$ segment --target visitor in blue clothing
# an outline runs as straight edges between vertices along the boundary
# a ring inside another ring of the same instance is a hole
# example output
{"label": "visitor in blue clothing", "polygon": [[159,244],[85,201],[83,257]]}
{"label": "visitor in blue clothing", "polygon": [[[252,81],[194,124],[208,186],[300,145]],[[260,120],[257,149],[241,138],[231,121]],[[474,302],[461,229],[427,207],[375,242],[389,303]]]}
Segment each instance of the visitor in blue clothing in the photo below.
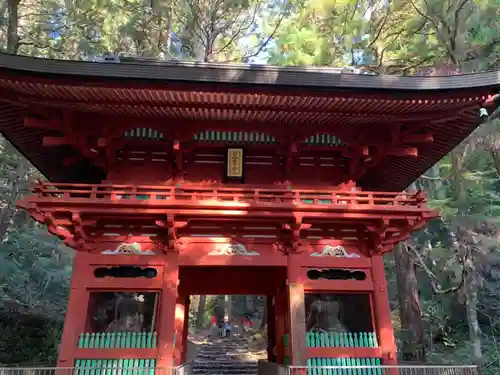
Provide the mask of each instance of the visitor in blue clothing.
{"label": "visitor in blue clothing", "polygon": [[225,337],[230,337],[231,335],[232,328],[232,324],[227,320],[225,320],[224,327]]}

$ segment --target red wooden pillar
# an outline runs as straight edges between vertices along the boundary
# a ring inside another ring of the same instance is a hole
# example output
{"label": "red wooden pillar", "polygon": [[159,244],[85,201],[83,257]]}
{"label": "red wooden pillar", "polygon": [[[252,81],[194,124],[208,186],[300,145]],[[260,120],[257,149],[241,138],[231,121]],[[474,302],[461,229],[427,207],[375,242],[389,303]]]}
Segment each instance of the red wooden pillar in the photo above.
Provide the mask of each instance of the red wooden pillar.
{"label": "red wooden pillar", "polygon": [[275,332],[276,344],[276,363],[284,364],[285,351],[284,348],[283,336],[287,333],[286,325],[287,317],[287,293],[283,290],[279,290],[275,297]]}
{"label": "red wooden pillar", "polygon": [[187,302],[188,297],[183,293],[179,293],[175,309],[175,335],[176,339],[174,349],[174,365],[177,366],[181,365],[184,361],[185,348],[187,345],[186,339],[187,339],[186,325],[187,321],[186,316],[188,313],[189,308]]}
{"label": "red wooden pillar", "polygon": [[384,365],[393,365],[397,364],[397,351],[392,323],[391,314],[387,289],[387,284],[385,276],[383,258],[382,254],[376,254],[371,257],[372,265],[372,277],[374,285],[373,300],[373,307],[375,318],[376,331],[382,353],[382,361]]}
{"label": "red wooden pillar", "polygon": [[185,315],[184,319],[183,336],[183,347],[182,358],[181,363],[185,363],[187,362],[189,343],[188,344],[189,323],[189,313],[190,301],[190,297],[188,294],[185,299]]}
{"label": "red wooden pillar", "polygon": [[296,366],[307,366],[306,330],[305,301],[304,287],[303,283],[299,281],[300,269],[300,259],[298,254],[289,254],[288,259],[287,276],[288,282],[289,324],[290,329],[289,333],[290,337],[290,343],[291,365]]}
{"label": "red wooden pillar", "polygon": [[177,290],[179,273],[177,254],[169,252],[166,256],[163,274],[163,278],[160,303],[160,318],[158,334],[158,350],[156,364],[157,368],[172,368],[174,352],[173,343],[175,331],[176,315],[176,310],[178,294]]}
{"label": "red wooden pillar", "polygon": [[74,259],[72,276],[71,278],[69,299],[60,346],[58,358],[58,367],[73,367],[75,364],[75,353],[78,343],[79,335],[84,332],[86,321],[86,317],[88,309],[89,294],[86,288],[84,274],[89,265],[85,254],[77,253]]}
{"label": "red wooden pillar", "polygon": [[268,361],[276,362],[276,340],[275,317],[275,296],[266,296],[267,326],[267,334],[268,338],[267,355]]}

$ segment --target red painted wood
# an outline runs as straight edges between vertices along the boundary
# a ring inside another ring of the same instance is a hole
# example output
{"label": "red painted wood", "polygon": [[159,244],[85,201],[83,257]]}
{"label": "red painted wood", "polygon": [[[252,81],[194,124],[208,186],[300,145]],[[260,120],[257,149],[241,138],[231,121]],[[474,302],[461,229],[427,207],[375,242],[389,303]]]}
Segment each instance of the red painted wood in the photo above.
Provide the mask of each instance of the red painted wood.
{"label": "red painted wood", "polygon": [[156,366],[160,368],[168,368],[172,365],[174,357],[174,352],[173,341],[175,332],[176,318],[176,303],[178,299],[179,269],[178,262],[176,254],[168,254],[166,258],[165,268],[163,273],[160,299],[158,329],[158,350],[156,358]]}
{"label": "red painted wood", "polygon": [[86,290],[86,278],[84,275],[87,265],[81,254],[77,254],[74,259],[73,268],[73,272],[70,285],[70,291],[68,304],[59,351],[58,362],[58,367],[74,367],[74,360],[78,358],[77,345],[80,334],[85,331],[85,326],[87,319],[87,311],[89,296]]}
{"label": "red painted wood", "polygon": [[286,267],[254,267],[250,268],[241,266],[233,267],[222,266],[216,267],[204,266],[206,267],[180,267],[180,283],[179,288],[183,293],[191,295],[215,295],[219,294],[250,295],[274,295],[277,289],[286,282]]}
{"label": "red painted wood", "polygon": [[[83,332],[87,319],[89,293],[102,290],[134,291],[139,290],[158,291],[160,295],[158,323],[158,349],[153,354],[159,367],[180,364],[185,358],[187,296],[195,294],[251,294],[277,297],[275,325],[276,345],[268,348],[281,362],[287,352],[281,342],[284,333],[290,333],[290,355],[294,364],[305,364],[306,358],[331,356],[382,357],[385,363],[395,364],[395,349],[381,255],[412,231],[420,228],[437,213],[425,207],[425,194],[352,191],[353,184],[321,189],[266,185],[234,186],[195,184],[174,185],[166,168],[156,167],[148,170],[152,179],[158,179],[157,185],[109,184],[38,184],[33,195],[20,204],[30,211],[35,219],[48,225],[49,230],[80,251],[72,283],[76,286],[70,300],[63,338],[60,363],[67,364],[87,353],[76,349],[78,334]],[[380,348],[305,348],[304,293],[369,293]],[[150,267],[157,269],[158,277],[151,279],[94,278],[95,268],[119,265]],[[364,271],[367,280],[309,280],[306,272],[310,269],[338,268]],[[152,251],[155,255],[102,255],[101,251],[115,249],[124,243],[137,242],[143,251]],[[343,246],[350,257],[316,256],[323,253],[326,246]],[[92,358],[103,358],[123,352],[119,357],[140,355],[133,351],[118,349]],[[138,165],[136,169],[115,169],[117,176],[141,175]],[[235,254],[226,252],[230,245],[243,245],[245,253]],[[177,338],[173,348],[174,333]],[[324,199],[332,200],[325,205]]]}
{"label": "red painted wood", "polygon": [[377,254],[372,256],[372,275],[375,287],[372,297],[373,303],[373,308],[375,320],[375,325],[379,344],[382,354],[382,360],[384,365],[392,365],[397,364],[397,349],[393,331],[392,321],[387,288],[387,284],[384,271],[383,255]]}
{"label": "red painted wood", "polygon": [[307,347],[307,357],[310,358],[380,358],[382,354],[381,348],[311,348]]}
{"label": "red painted wood", "polygon": [[363,281],[353,280],[320,280],[314,281],[305,279],[301,277],[297,279],[304,285],[304,289],[308,292],[319,292],[323,293],[332,292],[336,292],[340,291],[348,293],[349,292],[369,292],[374,290],[374,286],[371,280],[369,279]]}

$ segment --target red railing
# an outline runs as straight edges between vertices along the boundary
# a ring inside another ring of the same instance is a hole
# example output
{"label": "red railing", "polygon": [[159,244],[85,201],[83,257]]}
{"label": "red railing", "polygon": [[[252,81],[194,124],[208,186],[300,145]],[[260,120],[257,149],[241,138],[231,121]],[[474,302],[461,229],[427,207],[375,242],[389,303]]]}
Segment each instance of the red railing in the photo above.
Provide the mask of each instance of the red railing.
{"label": "red railing", "polygon": [[171,203],[187,203],[195,201],[226,202],[236,202],[252,204],[329,205],[359,205],[378,206],[383,205],[413,207],[419,207],[427,201],[424,192],[410,193],[372,192],[337,190],[287,189],[277,188],[215,187],[136,186],[95,184],[41,183],[37,183],[33,190],[36,199],[49,199],[74,200],[87,199],[98,202],[167,201]]}

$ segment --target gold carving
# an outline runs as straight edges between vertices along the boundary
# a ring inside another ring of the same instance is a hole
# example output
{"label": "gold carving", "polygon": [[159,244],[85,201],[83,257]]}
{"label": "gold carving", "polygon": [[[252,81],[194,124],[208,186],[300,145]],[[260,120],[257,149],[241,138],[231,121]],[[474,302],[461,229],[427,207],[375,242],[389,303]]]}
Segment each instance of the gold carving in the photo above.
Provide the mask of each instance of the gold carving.
{"label": "gold carving", "polygon": [[101,252],[101,254],[112,255],[154,255],[155,253],[154,252],[149,250],[143,251],[141,246],[138,242],[134,242],[132,243],[123,243],[118,246],[115,250],[105,250]]}
{"label": "gold carving", "polygon": [[312,256],[329,256],[334,257],[355,258],[360,258],[359,254],[353,253],[348,253],[343,246],[337,245],[333,246],[329,245],[327,245],[323,248],[323,252],[316,252],[309,254]]}
{"label": "gold carving", "polygon": [[248,251],[244,245],[239,243],[237,244],[230,244],[226,247],[221,249],[214,250],[207,255],[216,256],[258,256],[261,254],[255,251]]}

